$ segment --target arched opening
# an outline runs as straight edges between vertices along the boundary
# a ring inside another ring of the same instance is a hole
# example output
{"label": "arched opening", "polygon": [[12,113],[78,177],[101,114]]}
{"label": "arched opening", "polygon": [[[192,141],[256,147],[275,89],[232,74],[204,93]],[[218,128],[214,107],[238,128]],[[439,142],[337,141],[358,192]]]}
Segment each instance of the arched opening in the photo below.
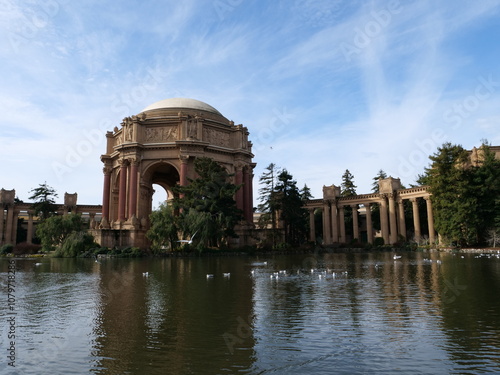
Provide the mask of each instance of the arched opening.
{"label": "arched opening", "polygon": [[152,210],[156,210],[158,209],[160,205],[166,203],[169,199],[173,198],[172,197],[164,187],[158,184],[152,184],[153,191],[152,202]]}
{"label": "arched opening", "polygon": [[173,165],[165,162],[159,162],[150,166],[145,172],[143,179],[143,181],[150,191],[150,204],[148,212],[158,208],[160,204],[170,200],[174,198],[172,188],[179,183],[180,177],[179,173]]}

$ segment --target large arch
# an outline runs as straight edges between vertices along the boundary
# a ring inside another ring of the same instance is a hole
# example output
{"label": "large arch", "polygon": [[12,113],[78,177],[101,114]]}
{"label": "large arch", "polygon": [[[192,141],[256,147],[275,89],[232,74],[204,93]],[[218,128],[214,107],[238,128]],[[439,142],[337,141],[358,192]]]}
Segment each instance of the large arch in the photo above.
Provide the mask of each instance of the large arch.
{"label": "large arch", "polygon": [[[248,139],[248,129],[242,125],[236,125],[210,105],[193,99],[175,98],[161,101],[147,107],[137,115],[125,118],[121,124],[121,128],[115,127],[113,131],[107,132],[107,146],[106,153],[100,157],[104,165],[103,210],[102,221],[95,235],[100,244],[104,246],[115,246],[119,237],[119,246],[132,246],[147,247],[146,232],[149,228],[149,217],[152,208],[153,184],[158,184],[169,193],[176,184],[187,186],[189,179],[195,179],[194,160],[198,157],[208,157],[225,166],[234,176],[235,183],[242,185],[235,197],[237,206],[243,210],[245,220],[239,225],[243,228],[253,228],[253,194],[252,189],[253,169],[255,165],[252,161],[251,143]],[[240,244],[245,244],[245,240],[240,240]]]}

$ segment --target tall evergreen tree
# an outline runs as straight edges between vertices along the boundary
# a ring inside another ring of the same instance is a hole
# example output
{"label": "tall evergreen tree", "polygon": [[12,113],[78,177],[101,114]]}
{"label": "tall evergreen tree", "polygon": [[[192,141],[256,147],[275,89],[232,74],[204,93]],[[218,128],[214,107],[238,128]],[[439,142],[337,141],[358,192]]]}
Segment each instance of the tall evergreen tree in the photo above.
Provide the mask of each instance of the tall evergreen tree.
{"label": "tall evergreen tree", "polygon": [[55,190],[46,183],[40,184],[39,187],[35,188],[29,192],[33,194],[28,198],[34,202],[31,206],[35,213],[42,221],[46,219],[52,215],[57,211],[57,206],[55,203],[55,198],[58,197]]}
{"label": "tall evergreen tree", "polygon": [[179,225],[185,237],[192,237],[196,232],[196,238],[200,248],[204,246],[217,247],[226,242],[228,237],[235,235],[234,227],[242,218],[241,210],[237,209],[234,197],[237,190],[241,187],[231,183],[229,180],[231,176],[226,169],[210,158],[202,157],[195,159],[194,164],[195,171],[199,177],[195,179],[190,179],[188,186],[178,186],[173,189],[176,194],[174,205],[180,212]]}
{"label": "tall evergreen tree", "polygon": [[468,151],[461,146],[446,143],[438,149],[437,153],[430,157],[432,162],[430,167],[425,170],[425,174],[419,178],[420,182],[429,185],[433,204],[435,228],[440,234],[450,242],[463,246],[474,245],[484,241],[487,229],[491,227],[498,216],[499,205],[498,200],[500,192],[500,161],[496,160],[494,155],[486,144],[481,145],[481,157],[477,165],[471,165]]}
{"label": "tall evergreen tree", "polygon": [[276,245],[277,239],[277,235],[276,231],[277,225],[276,215],[277,207],[277,198],[275,189],[277,177],[280,171],[274,163],[270,163],[266,168],[259,180],[262,187],[259,190],[259,199],[260,203],[258,206],[258,210],[260,211],[261,215],[259,219],[259,226],[262,228],[267,228],[271,225],[271,239],[273,247]]}
{"label": "tall evergreen tree", "polygon": [[384,179],[385,179],[388,177],[386,173],[381,168],[378,173],[372,180],[373,180],[372,187],[372,192],[377,193],[379,193],[379,180]]}
{"label": "tall evergreen tree", "polygon": [[[356,190],[357,186],[354,183],[354,177],[347,168],[342,177],[341,191],[340,194],[342,197],[346,197],[356,195]],[[351,236],[353,235],[353,219],[352,208],[349,206],[344,206],[344,221],[345,225],[346,235]]]}
{"label": "tall evergreen tree", "polygon": [[357,186],[355,185],[354,184],[354,177],[348,169],[346,169],[346,170],[342,176],[341,193],[340,193],[342,197],[344,197],[356,195],[356,190]]}
{"label": "tall evergreen tree", "polygon": [[301,189],[300,193],[301,199],[305,202],[311,199],[313,199],[313,197],[311,193],[310,188],[309,188],[306,183],[302,189]]}
{"label": "tall evergreen tree", "polygon": [[277,206],[280,213],[280,219],[283,223],[286,243],[292,245],[298,245],[304,242],[306,238],[307,228],[307,212],[304,208],[304,201],[301,193],[297,187],[292,175],[286,170],[282,170],[278,177],[278,182],[276,186]]}

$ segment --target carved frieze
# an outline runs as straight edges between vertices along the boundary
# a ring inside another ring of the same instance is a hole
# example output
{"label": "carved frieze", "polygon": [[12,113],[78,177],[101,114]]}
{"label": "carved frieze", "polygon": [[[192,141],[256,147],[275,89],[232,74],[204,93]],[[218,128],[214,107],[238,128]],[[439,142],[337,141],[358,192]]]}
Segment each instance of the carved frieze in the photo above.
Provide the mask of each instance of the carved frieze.
{"label": "carved frieze", "polygon": [[203,130],[203,140],[210,143],[210,144],[223,147],[229,147],[230,145],[230,134],[226,132],[215,130],[217,129],[205,128]]}
{"label": "carved frieze", "polygon": [[168,126],[166,127],[150,127],[146,129],[146,142],[151,142],[158,143],[165,142],[174,141],[178,139],[178,126]]}

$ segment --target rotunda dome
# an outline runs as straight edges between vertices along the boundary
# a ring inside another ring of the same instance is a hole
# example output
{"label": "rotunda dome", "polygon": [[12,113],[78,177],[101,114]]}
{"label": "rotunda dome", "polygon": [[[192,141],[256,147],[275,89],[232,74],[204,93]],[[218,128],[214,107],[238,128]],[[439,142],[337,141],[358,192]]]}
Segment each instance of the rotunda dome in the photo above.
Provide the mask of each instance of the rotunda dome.
{"label": "rotunda dome", "polygon": [[189,98],[169,98],[154,103],[146,107],[142,112],[153,111],[151,110],[174,109],[181,109],[200,110],[212,113],[218,115],[222,116],[222,114],[216,109],[208,104],[201,101]]}

